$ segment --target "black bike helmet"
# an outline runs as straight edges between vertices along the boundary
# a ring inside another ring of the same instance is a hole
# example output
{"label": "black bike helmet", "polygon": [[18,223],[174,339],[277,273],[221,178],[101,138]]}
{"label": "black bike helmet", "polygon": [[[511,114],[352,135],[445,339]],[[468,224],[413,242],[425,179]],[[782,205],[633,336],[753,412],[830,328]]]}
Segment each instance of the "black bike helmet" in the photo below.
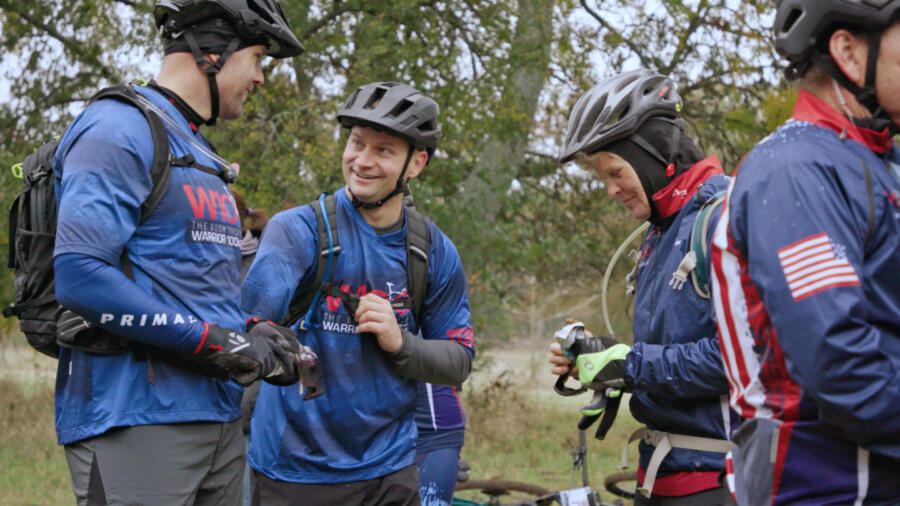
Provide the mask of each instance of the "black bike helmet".
{"label": "black bike helmet", "polygon": [[[842,85],[854,94],[860,102],[876,115],[880,108],[875,95],[875,73],[882,32],[900,16],[900,0],[778,0],[774,29],[776,50],[791,63],[784,71],[788,79],[801,78],[813,64],[819,65]],[[865,84],[862,88],[849,80],[831,59],[827,46],[827,39],[839,27],[868,32],[869,36],[869,50]]]}
{"label": "black bike helmet", "polygon": [[[167,40],[183,38],[201,69],[205,71],[209,80],[212,116],[207,123],[214,124],[219,110],[218,89],[215,77],[235,50],[249,42],[266,44],[268,55],[275,58],[293,57],[301,54],[305,50],[292,31],[277,0],[157,0],[154,10],[155,23],[161,35]],[[224,20],[237,34],[220,53],[219,58],[214,64],[203,57],[195,28],[215,20]]]}
{"label": "black bike helmet", "polygon": [[338,112],[337,119],[343,127],[366,126],[381,130],[405,139],[411,146],[394,190],[387,196],[375,203],[367,203],[360,201],[354,194],[353,201],[355,206],[369,209],[379,207],[396,195],[406,190],[405,174],[414,149],[426,149],[430,161],[438,144],[441,129],[438,123],[439,107],[436,101],[410,86],[392,82],[379,82],[361,86],[354,91]]}
{"label": "black bike helmet", "polygon": [[671,78],[643,69],[618,74],[597,84],[579,99],[571,112],[563,148],[559,156],[560,163],[565,163],[573,159],[578,152],[593,153],[614,142],[633,135],[650,117],[680,118],[681,100],[675,89],[675,85]]}

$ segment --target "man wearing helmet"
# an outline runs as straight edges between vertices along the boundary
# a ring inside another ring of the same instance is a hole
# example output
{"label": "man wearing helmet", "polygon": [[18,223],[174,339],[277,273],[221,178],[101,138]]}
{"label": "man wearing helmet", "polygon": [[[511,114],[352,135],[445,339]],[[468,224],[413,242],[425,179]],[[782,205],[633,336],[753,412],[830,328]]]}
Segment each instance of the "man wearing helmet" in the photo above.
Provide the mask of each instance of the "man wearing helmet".
{"label": "man wearing helmet", "polygon": [[900,0],[783,0],[778,3],[775,24],[775,48],[790,63],[785,74],[800,87],[792,118],[750,152],[734,177],[713,243],[713,294],[732,407],[746,419],[734,435],[729,480],[740,504],[894,504],[900,497],[900,331],[900,164],[900,153],[892,139],[900,123]]}
{"label": "man wearing helmet", "polygon": [[[684,131],[680,98],[671,79],[644,69],[619,74],[596,85],[578,100],[571,114],[560,162],[573,161],[602,179],[610,196],[621,201],[635,218],[650,221],[637,268],[637,288],[634,308],[633,347],[618,343],[600,352],[582,353],[572,371],[584,385],[602,378],[611,386],[631,391],[630,412],[648,427],[641,435],[638,481],[643,494],[637,494],[635,504],[681,505],[696,504],[728,504],[731,498],[718,479],[724,467],[724,452],[731,446],[727,441],[734,420],[727,406],[728,387],[719,354],[711,305],[704,290],[692,286],[686,261],[694,253],[690,233],[703,206],[714,201],[728,183],[715,155],[706,158]],[[557,343],[552,344],[550,360],[554,374],[567,374],[572,365]],[[693,436],[698,445],[683,445],[683,436]],[[709,219],[713,226],[717,218],[711,213]],[[708,269],[704,263],[694,268]]]}
{"label": "man wearing helmet", "polygon": [[[93,101],[68,129],[54,155],[59,209],[54,262],[57,301],[95,326],[127,339],[138,350],[157,349],[157,354],[127,352],[103,356],[65,347],[60,351],[56,395],[56,429],[68,462],[78,504],[239,504],[245,451],[239,423],[241,385],[260,379],[288,385],[297,381],[298,343],[288,330],[259,322],[247,332],[239,305],[240,225],[226,182],[233,168],[216,156],[199,130],[201,124],[238,117],[247,93],[264,81],[259,62],[266,54],[283,58],[299,54],[303,48],[290,31],[276,0],[172,0],[157,2],[155,14],[165,42],[165,55],[159,76],[146,87],[135,87],[139,102],[166,128],[171,169],[160,202],[144,217],[141,206],[151,194],[155,136],[139,108],[117,100]],[[217,378],[201,373],[212,371],[211,365],[226,371]]]}
{"label": "man wearing helmet", "polygon": [[[440,133],[437,102],[408,85],[386,82],[360,86],[338,112],[338,120],[349,132],[341,164],[346,185],[334,193],[336,229],[340,245],[331,276],[336,286],[321,287],[326,296],[312,303],[309,324],[300,319],[295,326],[302,342],[316,351],[322,363],[324,395],[304,402],[295,387],[262,386],[251,424],[251,445],[248,459],[253,471],[253,504],[419,504],[419,485],[415,462],[415,417],[417,381],[459,386],[467,377],[474,353],[465,277],[456,248],[434,224],[426,224],[430,238],[427,287],[421,323],[413,318],[413,311],[399,308],[409,298],[406,235],[409,219],[401,200],[408,180],[419,175],[434,153]],[[321,289],[313,284],[319,262],[331,262],[327,244],[319,244],[317,218],[313,206],[302,206],[274,215],[263,235],[257,256],[243,285],[243,310],[282,322],[295,293]],[[359,296],[357,308],[349,294]]]}

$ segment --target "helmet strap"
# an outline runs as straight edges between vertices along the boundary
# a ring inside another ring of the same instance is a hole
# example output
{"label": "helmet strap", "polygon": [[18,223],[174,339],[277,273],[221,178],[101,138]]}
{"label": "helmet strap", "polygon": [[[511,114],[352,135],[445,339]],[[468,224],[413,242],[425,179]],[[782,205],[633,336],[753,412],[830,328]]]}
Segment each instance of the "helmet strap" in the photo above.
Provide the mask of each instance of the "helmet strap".
{"label": "helmet strap", "polygon": [[226,48],[220,54],[218,60],[214,63],[204,58],[200,50],[199,45],[193,32],[189,30],[184,33],[184,37],[194,57],[198,67],[206,73],[209,84],[211,112],[211,117],[204,123],[207,125],[215,125],[219,112],[219,96],[216,75],[222,68],[227,60],[234,52],[241,43],[241,39],[236,37],[232,39]]}
{"label": "helmet strap", "polygon": [[374,203],[369,203],[361,201],[353,192],[348,189],[352,197],[352,202],[355,208],[372,209],[380,207],[395,196],[402,193],[406,194],[407,188],[407,182],[404,177],[414,152],[414,147],[410,144],[407,156],[395,187],[388,195]]}

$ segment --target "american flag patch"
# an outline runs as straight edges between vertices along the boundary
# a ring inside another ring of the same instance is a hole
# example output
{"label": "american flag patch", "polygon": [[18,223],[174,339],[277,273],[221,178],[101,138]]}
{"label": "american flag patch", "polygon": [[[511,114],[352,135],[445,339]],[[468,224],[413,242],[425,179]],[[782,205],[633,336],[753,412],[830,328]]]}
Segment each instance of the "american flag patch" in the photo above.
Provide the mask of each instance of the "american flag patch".
{"label": "american flag patch", "polygon": [[828,236],[824,232],[809,237],[779,249],[778,254],[781,265],[792,296],[797,301],[830,288],[841,286],[860,285],[859,279],[851,264],[842,256],[836,256],[835,250]]}

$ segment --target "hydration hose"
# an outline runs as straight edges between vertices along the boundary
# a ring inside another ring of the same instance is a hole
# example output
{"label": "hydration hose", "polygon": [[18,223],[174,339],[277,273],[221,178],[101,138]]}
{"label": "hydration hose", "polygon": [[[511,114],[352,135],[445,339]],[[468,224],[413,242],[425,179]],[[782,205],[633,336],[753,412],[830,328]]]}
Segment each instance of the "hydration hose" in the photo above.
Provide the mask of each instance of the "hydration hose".
{"label": "hydration hose", "polygon": [[615,252],[612,258],[608,264],[604,275],[602,284],[601,301],[603,315],[605,324],[610,337],[617,338],[612,327],[608,312],[607,295],[608,284],[613,270],[619,258],[627,247],[641,234],[646,231],[650,224],[649,222],[645,222],[637,228],[623,241]]}

